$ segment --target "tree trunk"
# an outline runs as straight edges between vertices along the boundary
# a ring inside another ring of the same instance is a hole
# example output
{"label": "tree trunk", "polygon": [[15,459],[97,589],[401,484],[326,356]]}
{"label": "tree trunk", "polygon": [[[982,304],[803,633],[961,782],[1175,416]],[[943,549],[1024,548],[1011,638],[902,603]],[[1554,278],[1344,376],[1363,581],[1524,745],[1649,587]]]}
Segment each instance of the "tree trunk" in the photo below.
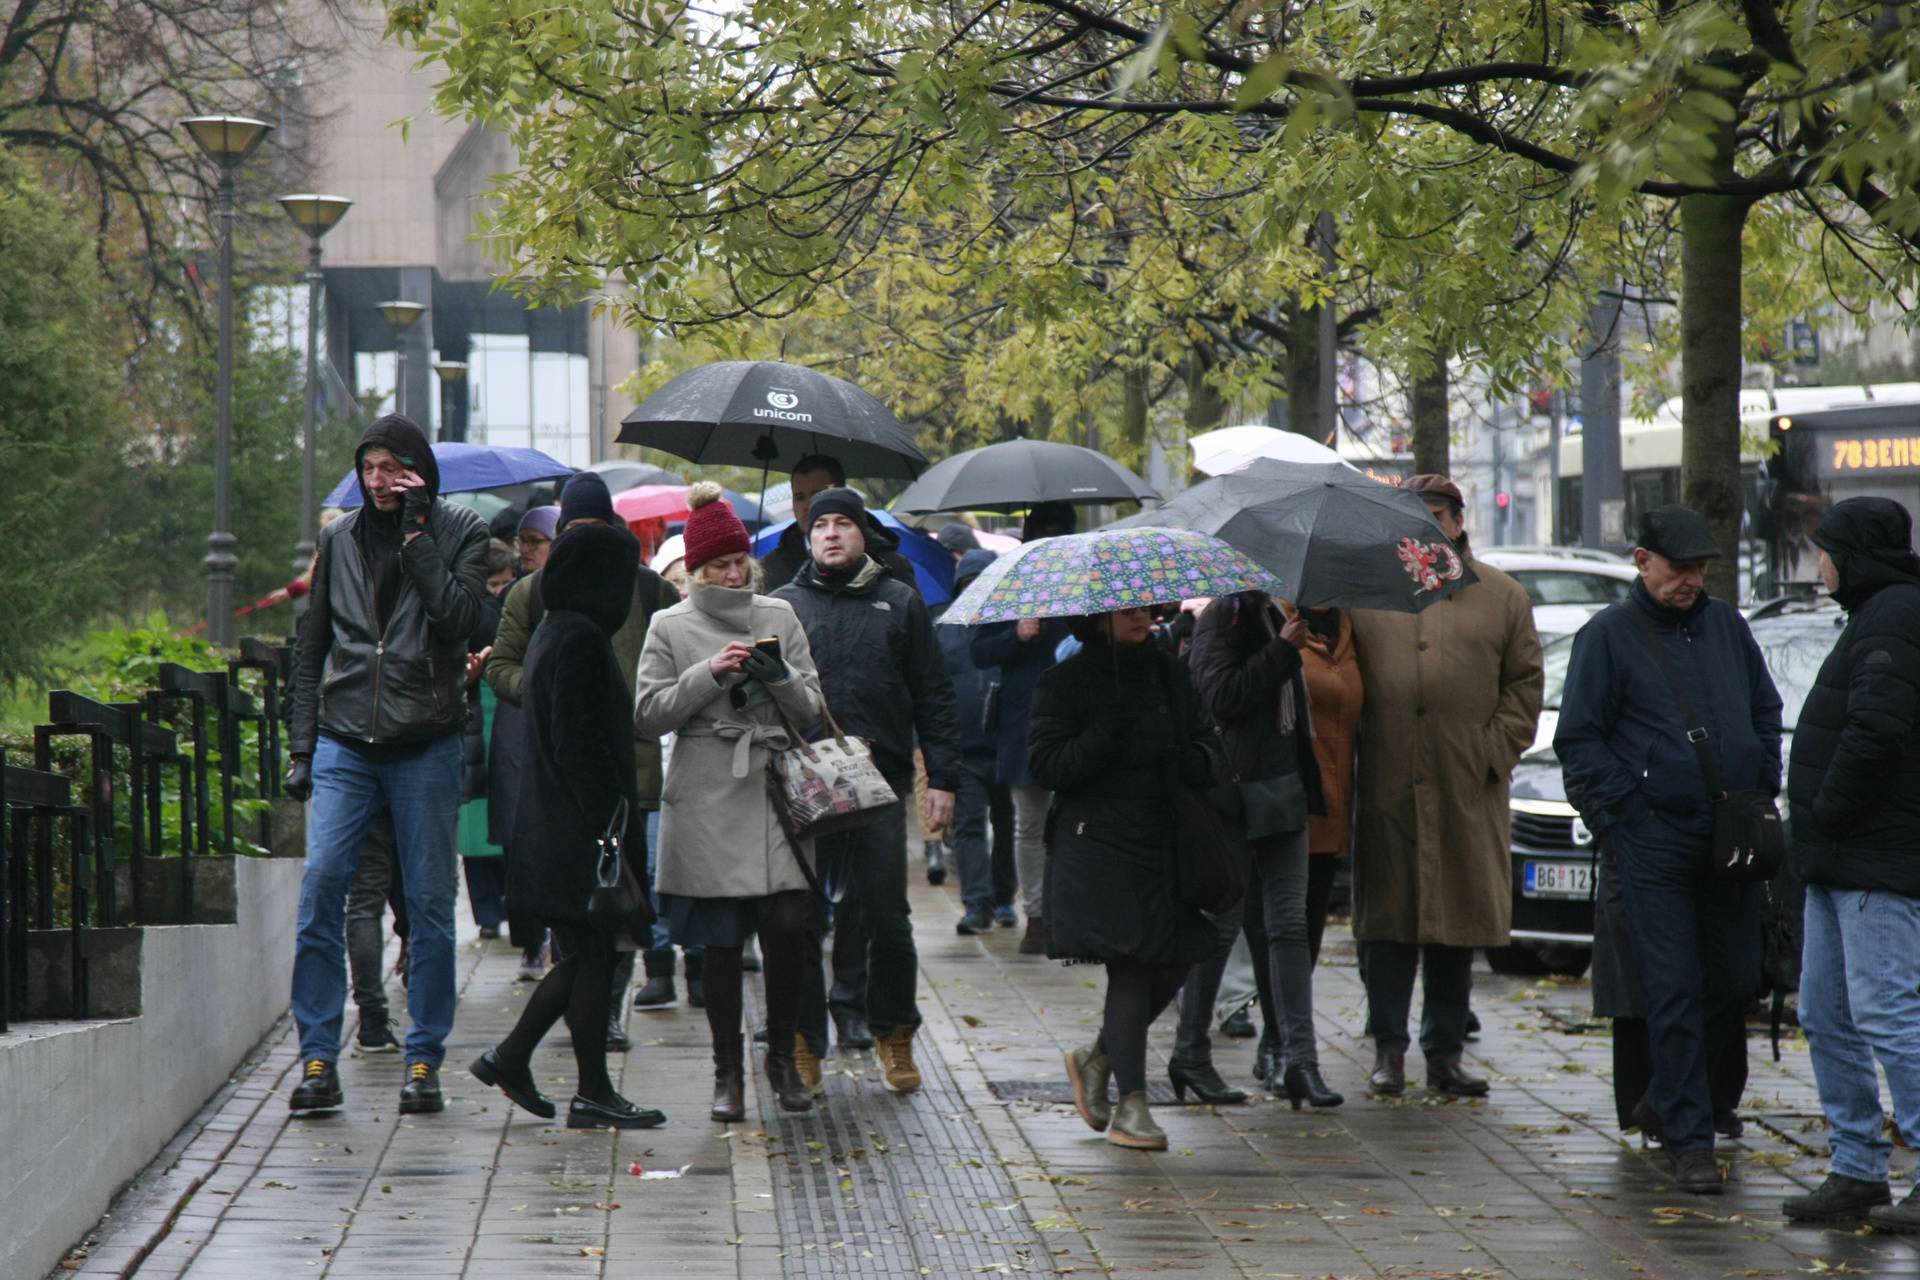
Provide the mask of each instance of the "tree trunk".
{"label": "tree trunk", "polygon": [[1149,369],[1142,363],[1127,367],[1123,373],[1124,393],[1121,424],[1123,437],[1127,443],[1137,448],[1144,448],[1150,408],[1149,395]]}
{"label": "tree trunk", "polygon": [[1679,200],[1683,242],[1681,307],[1682,405],[1681,500],[1708,520],[1722,555],[1708,566],[1707,585],[1712,595],[1731,603],[1738,603],[1738,565],[1743,508],[1739,400],[1741,376],[1742,234],[1750,203],[1742,198],[1696,194]]}
{"label": "tree trunk", "polygon": [[1449,414],[1447,353],[1443,350],[1435,352],[1434,363],[1428,369],[1415,375],[1409,387],[1409,404],[1412,432],[1414,473],[1450,475],[1450,418]]}
{"label": "tree trunk", "polygon": [[1320,406],[1320,309],[1303,307],[1297,299],[1291,299],[1286,306],[1288,333],[1286,347],[1287,429],[1318,441],[1327,441],[1332,425],[1322,421]]}
{"label": "tree trunk", "polygon": [[1223,424],[1227,408],[1226,402],[1218,390],[1206,376],[1213,366],[1213,361],[1206,352],[1196,349],[1188,355],[1185,372],[1186,398],[1184,418],[1188,439],[1216,428]]}

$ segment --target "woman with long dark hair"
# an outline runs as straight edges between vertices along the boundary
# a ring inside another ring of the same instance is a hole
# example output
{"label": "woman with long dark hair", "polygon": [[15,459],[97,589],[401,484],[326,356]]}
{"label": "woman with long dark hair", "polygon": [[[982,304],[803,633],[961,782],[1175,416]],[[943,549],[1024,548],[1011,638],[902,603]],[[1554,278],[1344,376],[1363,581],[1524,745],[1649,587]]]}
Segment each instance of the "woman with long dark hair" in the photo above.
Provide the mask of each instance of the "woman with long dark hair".
{"label": "woman with long dark hair", "polygon": [[662,1112],[634,1105],[615,1090],[605,1064],[612,974],[618,942],[589,923],[586,909],[594,888],[602,838],[610,832],[621,840],[625,857],[645,866],[645,828],[636,790],[633,739],[626,688],[611,642],[633,603],[639,559],[638,543],[627,530],[583,521],[556,539],[542,577],[546,613],[527,650],[523,702],[523,760],[508,871],[510,900],[552,929],[558,960],[536,986],[512,1032],[472,1064],[472,1073],[542,1119],[555,1116],[554,1104],[540,1093],[530,1067],[533,1050],[563,1016],[571,1035],[579,1082],[566,1119],[569,1128],[649,1128],[663,1122]]}
{"label": "woman with long dark hair", "polygon": [[[1104,963],[1108,979],[1102,1028],[1094,1043],[1067,1054],[1066,1068],[1082,1118],[1115,1146],[1164,1150],[1168,1141],[1145,1104],[1147,1030],[1174,997],[1192,964],[1210,952],[1215,930],[1198,910],[1180,901],[1174,887],[1174,786],[1209,786],[1214,780],[1207,728],[1182,665],[1160,645],[1150,643],[1154,620],[1147,609],[1126,609],[1074,622],[1083,650],[1041,676],[1035,692],[1028,741],[1032,775],[1055,793],[1048,829],[1044,917],[1049,957]],[[1121,1094],[1117,1107],[1107,1097],[1110,1076]]]}

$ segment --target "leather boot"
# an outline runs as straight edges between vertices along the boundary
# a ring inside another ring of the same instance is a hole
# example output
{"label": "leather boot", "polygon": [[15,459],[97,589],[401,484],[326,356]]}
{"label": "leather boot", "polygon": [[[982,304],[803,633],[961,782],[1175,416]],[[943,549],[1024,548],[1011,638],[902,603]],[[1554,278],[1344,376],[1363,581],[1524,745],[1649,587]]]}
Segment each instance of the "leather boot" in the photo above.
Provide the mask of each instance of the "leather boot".
{"label": "leather boot", "polygon": [[812,1109],[813,1102],[812,1093],[798,1071],[791,1045],[773,1045],[770,1040],[765,1059],[766,1074],[782,1110],[789,1112],[806,1112]]}
{"label": "leather boot", "polygon": [[743,1038],[738,1032],[722,1037],[716,1037],[713,1050],[715,1088],[709,1116],[717,1122],[735,1122],[745,1119]]}
{"label": "leather boot", "polygon": [[1133,1092],[1123,1096],[1114,1111],[1112,1121],[1106,1132],[1106,1140],[1113,1145],[1140,1150],[1165,1150],[1168,1145],[1167,1136],[1155,1121],[1148,1107],[1145,1092]]}
{"label": "leather boot", "polygon": [[1067,1076],[1072,1087],[1077,1110],[1088,1126],[1098,1132],[1104,1132],[1112,1120],[1112,1104],[1109,1096],[1110,1064],[1106,1056],[1098,1052],[1096,1045],[1090,1045],[1066,1053],[1065,1060]]}
{"label": "leather boot", "polygon": [[1218,1105],[1238,1105],[1246,1102],[1248,1095],[1243,1091],[1228,1085],[1222,1078],[1211,1060],[1196,1063],[1177,1060],[1169,1061],[1168,1077],[1178,1101],[1184,1102],[1189,1090],[1203,1103]]}
{"label": "leather boot", "polygon": [[1405,1057],[1403,1053],[1390,1053],[1377,1049],[1375,1063],[1368,1082],[1370,1091],[1376,1094],[1387,1096],[1398,1096],[1404,1094],[1406,1088]]}
{"label": "leather boot", "polygon": [[1811,1193],[1786,1198],[1782,1203],[1782,1211],[1791,1223],[1849,1223],[1868,1218],[1871,1212],[1891,1204],[1890,1186],[1886,1181],[1866,1181],[1831,1172],[1820,1186]]}
{"label": "leather boot", "polygon": [[1483,1097],[1489,1092],[1488,1080],[1468,1074],[1457,1060],[1438,1061],[1429,1060],[1427,1067],[1427,1083],[1430,1090],[1447,1096],[1460,1097]]}
{"label": "leather boot", "polygon": [[1285,1068],[1282,1079],[1284,1090],[1293,1110],[1299,1111],[1304,1103],[1319,1109],[1343,1105],[1344,1096],[1328,1087],[1317,1064],[1291,1064]]}
{"label": "leather boot", "polygon": [[674,980],[675,965],[673,951],[669,948],[661,950],[649,950],[642,954],[646,980],[635,997],[634,1006],[641,1009],[662,1009],[673,1005],[677,998]]}

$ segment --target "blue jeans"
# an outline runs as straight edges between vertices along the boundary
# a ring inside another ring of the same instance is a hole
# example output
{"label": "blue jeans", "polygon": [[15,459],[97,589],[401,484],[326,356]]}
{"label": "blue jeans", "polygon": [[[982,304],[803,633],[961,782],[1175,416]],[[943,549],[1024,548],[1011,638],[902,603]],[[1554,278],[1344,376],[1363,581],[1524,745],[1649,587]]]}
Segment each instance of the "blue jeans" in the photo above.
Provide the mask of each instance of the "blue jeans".
{"label": "blue jeans", "polygon": [[400,760],[376,763],[349,745],[322,735],[313,759],[313,793],[308,812],[307,849],[299,910],[291,1006],[300,1034],[302,1060],[338,1060],[346,986],[344,922],[346,895],[369,823],[383,809],[391,810],[410,927],[408,1005],[411,1023],[405,1046],[406,1061],[440,1065],[454,1016],[455,819],[460,800],[462,737],[453,733]]}
{"label": "blue jeans", "polygon": [[995,903],[990,849],[988,839],[988,816],[995,761],[989,756],[980,761],[963,760],[952,820],[948,832],[948,843],[959,880],[963,906],[967,914],[982,917],[991,916]]}
{"label": "blue jeans", "polygon": [[1819,1095],[1829,1125],[1833,1172],[1864,1181],[1886,1181],[1891,1142],[1886,1138],[1874,1062],[1877,1057],[1888,1078],[1897,1126],[1908,1143],[1920,1146],[1920,900],[1890,893],[1807,886],[1803,960],[1800,994],[1800,1022],[1808,1038]]}

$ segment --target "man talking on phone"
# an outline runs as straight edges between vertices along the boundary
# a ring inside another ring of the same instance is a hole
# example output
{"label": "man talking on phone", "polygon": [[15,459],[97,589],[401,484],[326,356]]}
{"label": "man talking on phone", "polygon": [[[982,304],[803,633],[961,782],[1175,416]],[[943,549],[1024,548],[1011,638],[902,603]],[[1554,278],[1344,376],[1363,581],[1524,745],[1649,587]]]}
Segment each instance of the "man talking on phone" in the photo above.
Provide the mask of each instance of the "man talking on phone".
{"label": "man talking on phone", "polygon": [[383,809],[391,812],[410,925],[406,1070],[398,1105],[401,1113],[438,1113],[444,1105],[437,1073],[454,1016],[455,819],[460,800],[468,641],[481,620],[486,592],[488,530],[476,511],[437,500],[440,472],[421,428],[401,415],[387,415],[368,427],[355,454],[363,505],[322,530],[308,609],[296,641],[287,794],[310,803],[292,989],[292,1010],[301,1039],[302,1076],[289,1101],[294,1111],[331,1111],[344,1103],[337,1071],[345,993],[345,897],[368,824]]}

